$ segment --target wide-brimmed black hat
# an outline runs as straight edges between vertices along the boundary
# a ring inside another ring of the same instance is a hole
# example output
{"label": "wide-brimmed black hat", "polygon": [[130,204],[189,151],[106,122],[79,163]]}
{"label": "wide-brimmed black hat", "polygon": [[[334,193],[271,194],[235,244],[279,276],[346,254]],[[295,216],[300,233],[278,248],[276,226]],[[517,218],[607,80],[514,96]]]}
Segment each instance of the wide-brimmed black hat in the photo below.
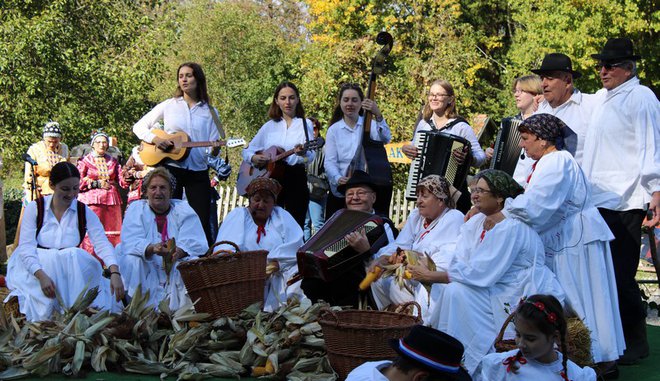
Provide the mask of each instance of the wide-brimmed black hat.
{"label": "wide-brimmed black hat", "polygon": [[341,193],[345,193],[345,191],[353,187],[365,185],[369,187],[373,190],[377,189],[370,175],[366,172],[360,170],[356,170],[345,184],[337,186],[337,190]]}
{"label": "wide-brimmed black hat", "polygon": [[532,69],[531,71],[536,74],[541,75],[554,71],[561,71],[566,72],[571,74],[574,79],[581,77],[581,73],[574,71],[573,72],[571,59],[567,55],[560,53],[550,53],[545,56],[539,69]]}
{"label": "wide-brimmed black hat", "polygon": [[464,351],[464,347],[460,341],[453,337],[443,332],[430,327],[420,325],[416,325],[411,330],[407,336],[399,339],[390,339],[389,344],[400,356],[419,364],[423,368],[438,374],[444,374],[452,376],[457,380],[463,381],[471,379],[467,372],[461,367],[461,363]]}
{"label": "wide-brimmed black hat", "polygon": [[626,60],[640,60],[642,56],[634,54],[633,45],[632,41],[627,38],[609,38],[603,48],[600,54],[592,54],[591,57],[604,62],[618,62]]}

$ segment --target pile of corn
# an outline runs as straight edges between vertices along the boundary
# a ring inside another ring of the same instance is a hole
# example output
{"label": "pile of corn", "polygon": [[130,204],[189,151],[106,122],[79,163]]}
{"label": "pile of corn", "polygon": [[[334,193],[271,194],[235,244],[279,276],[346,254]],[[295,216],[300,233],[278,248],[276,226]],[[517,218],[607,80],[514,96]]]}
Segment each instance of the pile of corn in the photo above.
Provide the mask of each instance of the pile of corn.
{"label": "pile of corn", "polygon": [[336,376],[328,362],[320,326],[317,321],[320,309],[326,305],[303,302],[293,299],[273,313],[264,313],[257,304],[248,307],[236,317],[223,317],[213,320],[206,314],[195,312],[192,304],[170,312],[167,299],[160,304],[160,312],[147,305],[149,295],[137,290],[131,302],[120,315],[93,311],[88,308],[98,293],[98,289],[91,289],[79,297],[72,307],[50,321],[29,323],[22,318],[6,317],[0,308],[0,380],[9,380],[32,376],[43,377],[51,373],[59,373],[81,378],[86,372],[123,371],[167,377],[178,376],[178,380],[199,380],[212,377],[264,376],[275,379],[304,380],[335,380]]}

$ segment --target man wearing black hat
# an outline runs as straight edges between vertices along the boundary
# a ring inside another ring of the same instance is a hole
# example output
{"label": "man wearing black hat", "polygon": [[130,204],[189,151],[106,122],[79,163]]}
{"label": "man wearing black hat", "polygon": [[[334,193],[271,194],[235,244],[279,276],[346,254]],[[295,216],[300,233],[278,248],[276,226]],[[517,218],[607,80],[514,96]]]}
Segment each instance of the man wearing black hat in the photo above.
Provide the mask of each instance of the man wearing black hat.
{"label": "man wearing black hat", "polygon": [[347,376],[346,381],[419,381],[423,380],[434,381],[454,380],[461,381],[471,380],[471,376],[460,366],[464,350],[463,345],[455,338],[445,333],[427,326],[418,325],[413,327],[406,337],[398,339],[390,339],[389,344],[398,355],[393,361],[387,361],[368,362],[356,368]]}
{"label": "man wearing black hat", "polygon": [[[319,279],[313,278],[306,278],[302,280],[301,286],[306,296],[313,301],[324,300],[332,305],[352,305],[357,307],[359,298],[358,285],[366,274],[366,266],[358,266],[329,284]],[[375,214],[373,206],[376,200],[375,186],[370,175],[363,171],[357,170],[346,183],[337,187],[338,191],[345,194],[345,201],[346,209],[365,212]],[[372,258],[367,253],[375,254],[380,247],[371,247],[364,230],[359,229],[344,236],[349,245],[358,253],[365,256],[367,260]],[[384,228],[387,238],[386,244],[394,241],[394,235],[389,223],[385,223]]]}
{"label": "man wearing black hat", "polygon": [[[593,95],[582,93],[574,87],[574,80],[581,77],[581,73],[573,70],[571,59],[563,53],[553,53],[545,55],[540,68],[530,70],[541,77],[544,99],[540,104],[535,114],[544,113],[554,115],[563,121],[569,128],[564,131],[564,137],[565,149],[573,155],[578,163],[581,162],[584,139],[594,103]],[[531,167],[533,160],[527,158],[517,164],[524,168]],[[521,168],[516,168],[517,172],[521,173]]]}
{"label": "man wearing black hat", "polygon": [[618,291],[619,305],[625,340],[626,350],[619,360],[620,365],[632,364],[649,355],[649,349],[646,337],[646,313],[635,277],[639,260],[640,237],[645,205],[650,202],[650,210],[654,215],[648,226],[655,226],[660,218],[660,150],[657,145],[660,140],[660,106],[657,98],[650,89],[640,84],[636,74],[636,62],[641,56],[634,54],[632,40],[625,38],[610,38],[600,53],[591,55],[598,61],[603,88],[596,93],[598,101],[588,128],[584,150],[583,169],[592,186],[592,198],[615,237],[610,243]]}

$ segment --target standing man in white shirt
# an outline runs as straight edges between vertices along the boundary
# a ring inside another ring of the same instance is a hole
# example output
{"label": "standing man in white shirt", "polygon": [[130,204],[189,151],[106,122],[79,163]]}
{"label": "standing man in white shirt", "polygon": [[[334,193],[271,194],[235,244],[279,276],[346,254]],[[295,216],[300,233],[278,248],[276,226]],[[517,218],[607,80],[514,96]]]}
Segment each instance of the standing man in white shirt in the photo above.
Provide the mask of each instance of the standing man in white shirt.
{"label": "standing man in white shirt", "polygon": [[591,55],[598,61],[603,88],[596,93],[598,102],[595,108],[587,132],[582,166],[587,177],[592,183],[593,200],[615,237],[610,243],[618,290],[620,311],[627,349],[618,361],[621,365],[633,364],[650,355],[646,336],[646,313],[635,277],[639,259],[641,231],[645,206],[649,201],[653,217],[648,225],[655,226],[660,218],[660,150],[657,145],[660,140],[660,104],[652,91],[638,82],[636,63],[641,57],[634,54],[632,40],[625,38],[610,38],[600,53]]}
{"label": "standing man in white shirt", "polygon": [[[544,99],[540,104],[535,114],[547,113],[557,117],[563,121],[568,127],[564,132],[565,149],[581,164],[585,136],[594,105],[594,96],[590,94],[584,94],[574,87],[574,80],[581,78],[581,73],[573,70],[571,60],[567,55],[560,53],[552,53],[545,56],[539,69],[530,70],[541,77]],[[515,171],[518,175],[513,177],[520,178],[522,173],[526,179],[534,160],[526,156],[523,160],[519,160]]]}

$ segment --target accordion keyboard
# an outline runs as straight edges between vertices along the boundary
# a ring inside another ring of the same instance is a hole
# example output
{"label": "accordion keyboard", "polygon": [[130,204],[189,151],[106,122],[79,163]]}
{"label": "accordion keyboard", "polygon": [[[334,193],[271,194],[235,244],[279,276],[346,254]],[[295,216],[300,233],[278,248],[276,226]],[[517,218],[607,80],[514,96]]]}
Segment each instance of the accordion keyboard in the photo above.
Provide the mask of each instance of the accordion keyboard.
{"label": "accordion keyboard", "polygon": [[[330,258],[347,247],[349,246],[345,238],[343,238],[331,245],[326,249],[324,250],[324,254],[329,258]],[[363,226],[367,234],[378,226],[375,222],[369,221]]]}
{"label": "accordion keyboard", "polygon": [[425,133],[416,133],[412,144],[417,148],[418,156],[413,159],[409,171],[408,179],[404,196],[408,199],[416,199],[417,183],[419,182],[425,157],[422,153],[425,152],[425,147],[428,135]]}

